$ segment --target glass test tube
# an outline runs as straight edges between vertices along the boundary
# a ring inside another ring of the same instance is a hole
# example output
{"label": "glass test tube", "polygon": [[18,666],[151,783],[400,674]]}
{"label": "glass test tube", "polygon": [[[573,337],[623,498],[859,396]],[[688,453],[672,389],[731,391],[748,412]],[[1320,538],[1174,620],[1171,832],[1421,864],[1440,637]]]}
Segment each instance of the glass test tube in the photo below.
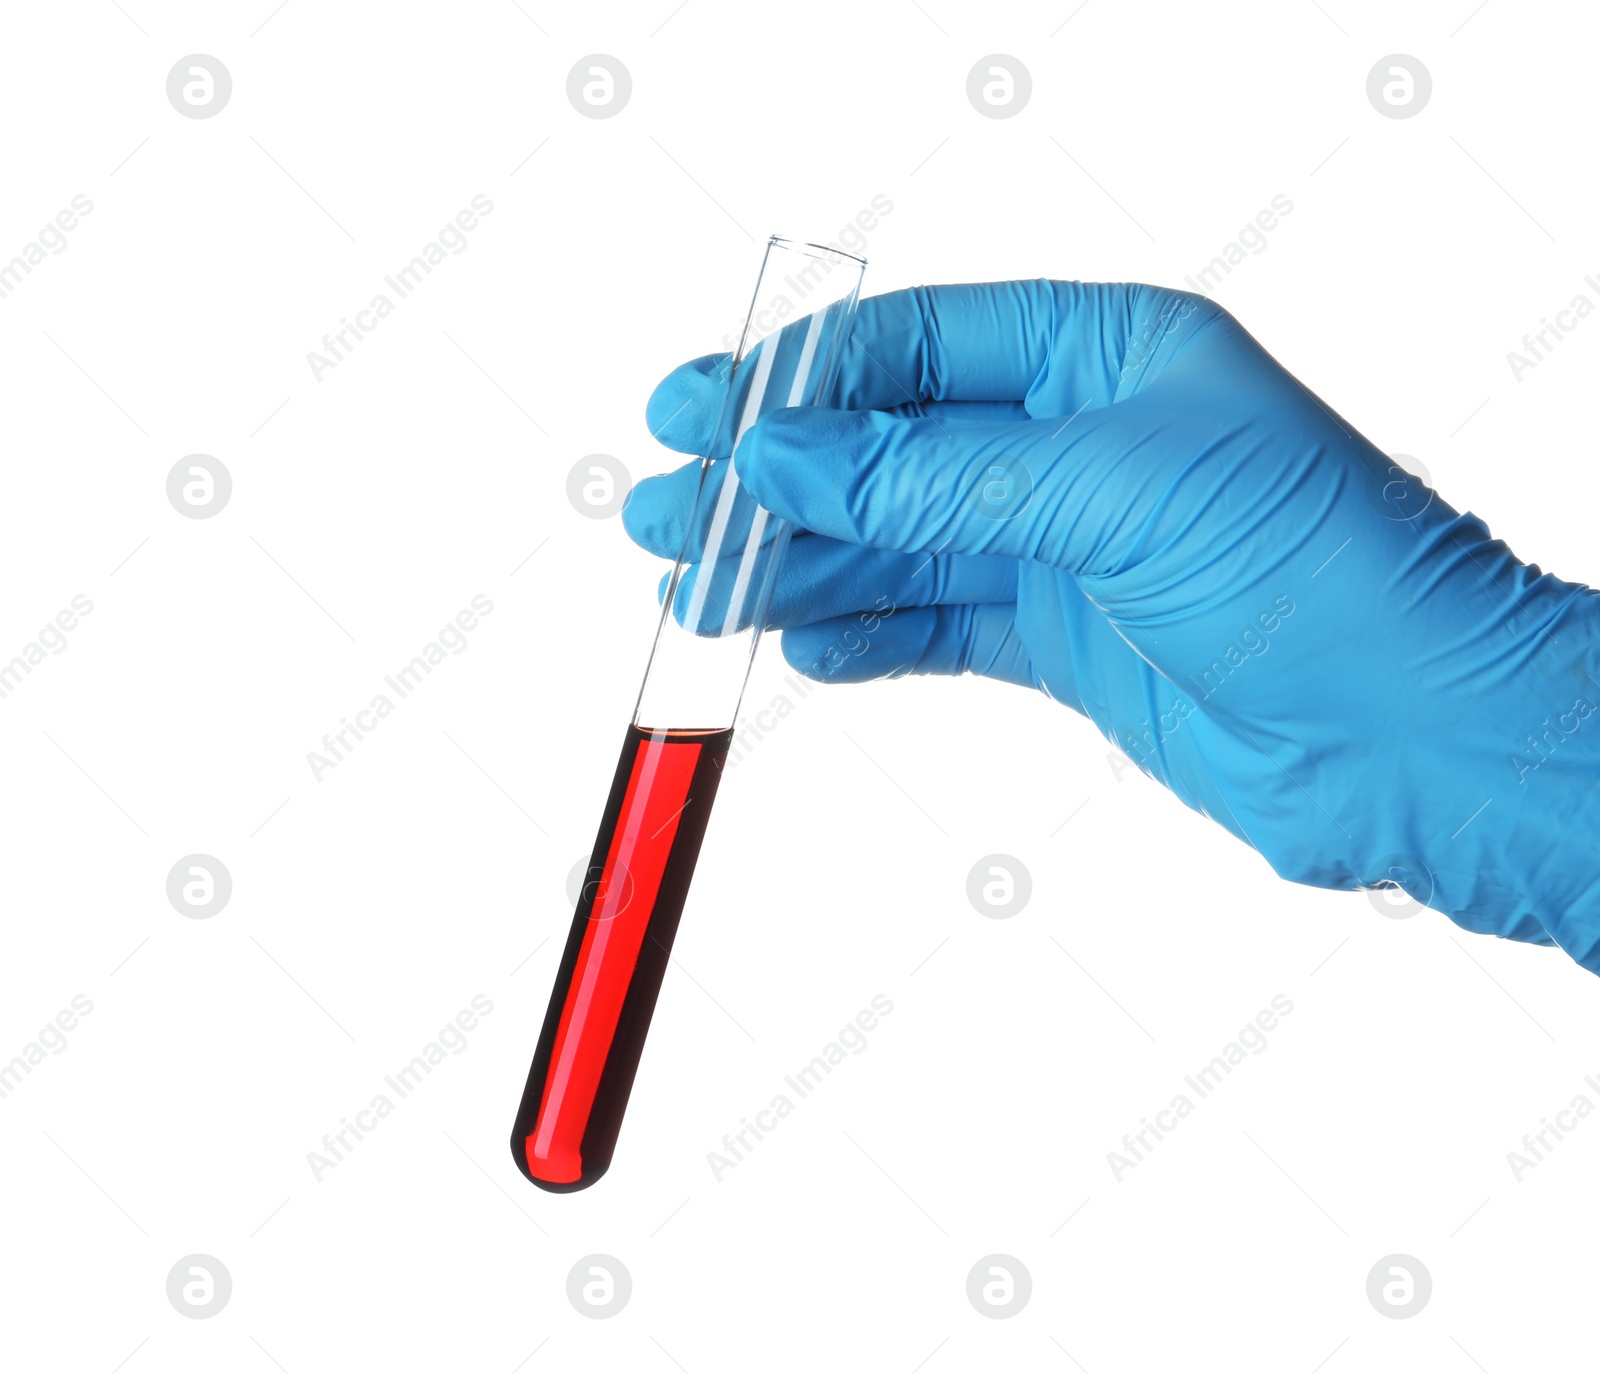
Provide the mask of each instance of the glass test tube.
{"label": "glass test tube", "polygon": [[573,1191],[594,1183],[610,1163],[733,731],[740,702],[791,532],[790,526],[758,505],[739,482],[728,455],[758,417],[772,409],[828,403],[853,318],[865,261],[841,250],[771,237],[739,344],[731,357],[726,398],[701,470],[699,491],[686,542],[667,584],[657,635],[605,808],[512,1134],[512,1154],[526,1178],[551,1192]]}

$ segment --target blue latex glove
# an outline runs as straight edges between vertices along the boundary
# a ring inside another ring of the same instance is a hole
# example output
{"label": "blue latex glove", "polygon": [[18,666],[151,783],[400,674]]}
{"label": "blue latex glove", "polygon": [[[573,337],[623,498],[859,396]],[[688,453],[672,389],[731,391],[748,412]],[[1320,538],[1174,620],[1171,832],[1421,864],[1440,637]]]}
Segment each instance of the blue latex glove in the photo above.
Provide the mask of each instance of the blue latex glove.
{"label": "blue latex glove", "polygon": [[[862,302],[835,409],[792,409],[765,415],[739,445],[735,468],[756,499],[799,526],[773,605],[787,660],[801,672],[838,682],[912,673],[976,672],[1037,689],[1086,715],[1149,775],[1255,849],[1287,880],[1344,889],[1392,883],[1470,930],[1560,946],[1586,967],[1600,972],[1600,733],[1596,594],[1519,562],[1476,516],[1459,514],[1325,407],[1226,312],[1206,298],[1146,286],[1033,281],[901,291]],[[703,452],[720,406],[725,354],[677,368],[652,395],[646,417],[662,442],[684,453]],[[698,479],[696,464],[639,485],[623,516],[630,535],[662,557],[677,555]]]}

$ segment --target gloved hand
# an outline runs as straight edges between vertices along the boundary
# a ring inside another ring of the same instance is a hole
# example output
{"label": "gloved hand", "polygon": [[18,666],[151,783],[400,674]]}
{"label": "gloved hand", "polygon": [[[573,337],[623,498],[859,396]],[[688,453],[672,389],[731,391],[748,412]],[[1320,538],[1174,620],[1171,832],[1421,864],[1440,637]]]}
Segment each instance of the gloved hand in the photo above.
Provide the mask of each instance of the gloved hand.
{"label": "gloved hand", "polygon": [[[798,527],[771,611],[790,664],[813,677],[848,682],[897,674],[977,672],[1033,688],[1086,715],[1151,777],[1257,850],[1288,880],[1346,889],[1391,882],[1471,930],[1562,947],[1587,968],[1600,968],[1600,719],[1600,640],[1595,593],[1521,563],[1474,515],[1462,515],[1392,462],[1282,368],[1227,312],[1205,298],[1148,286],[1035,281],[905,290],[862,302],[834,409],[789,409],[765,415],[740,443],[734,465],[753,496]],[[727,375],[726,355],[711,355],[674,370],[651,396],[646,420],[668,447],[698,455],[710,441]],[[696,464],[637,487],[623,516],[632,538],[664,558],[677,556],[699,478]]]}

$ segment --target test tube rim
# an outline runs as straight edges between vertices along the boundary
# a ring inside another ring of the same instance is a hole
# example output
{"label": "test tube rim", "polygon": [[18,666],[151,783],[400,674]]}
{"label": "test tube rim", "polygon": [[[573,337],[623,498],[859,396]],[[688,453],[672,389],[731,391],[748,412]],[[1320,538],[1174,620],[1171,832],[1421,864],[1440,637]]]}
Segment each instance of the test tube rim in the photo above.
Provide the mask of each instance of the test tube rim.
{"label": "test tube rim", "polygon": [[[808,256],[819,256],[842,259],[857,263],[864,268],[867,264],[867,258],[829,245],[794,239],[781,235],[769,235],[769,244],[778,246],[786,250],[801,252]],[[816,250],[810,254],[805,250]]]}

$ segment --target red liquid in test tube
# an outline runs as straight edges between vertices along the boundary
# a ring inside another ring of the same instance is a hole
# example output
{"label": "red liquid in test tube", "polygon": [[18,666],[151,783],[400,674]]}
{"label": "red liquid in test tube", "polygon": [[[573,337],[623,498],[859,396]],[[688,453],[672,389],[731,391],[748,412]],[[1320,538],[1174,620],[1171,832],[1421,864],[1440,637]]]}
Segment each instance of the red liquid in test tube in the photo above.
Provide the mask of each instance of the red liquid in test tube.
{"label": "red liquid in test tube", "polygon": [[[727,458],[761,413],[789,406],[827,404],[853,316],[865,261],[835,249],[773,237],[769,243],[739,349],[732,357],[726,401],[704,462],[690,537],[668,583],[662,616],[634,718],[628,729],[512,1133],[511,1150],[521,1172],[539,1187],[562,1193],[589,1186],[609,1168],[735,727],[739,704],[791,531],[744,492]],[[808,286],[797,306],[796,282]]]}

